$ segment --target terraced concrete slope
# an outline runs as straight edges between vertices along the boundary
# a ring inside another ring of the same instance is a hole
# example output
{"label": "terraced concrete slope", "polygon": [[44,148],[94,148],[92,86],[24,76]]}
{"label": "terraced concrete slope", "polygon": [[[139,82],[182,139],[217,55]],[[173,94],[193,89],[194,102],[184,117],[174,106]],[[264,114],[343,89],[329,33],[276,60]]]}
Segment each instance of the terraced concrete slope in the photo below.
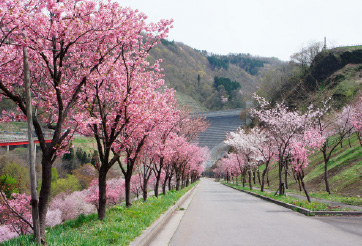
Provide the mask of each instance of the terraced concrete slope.
{"label": "terraced concrete slope", "polygon": [[226,146],[223,143],[226,137],[227,133],[234,131],[241,126],[242,122],[240,121],[239,116],[241,109],[231,109],[233,110],[215,111],[197,114],[207,117],[205,118],[210,124],[209,128],[204,132],[199,135],[199,146],[203,147],[207,146],[211,151],[211,157],[207,165],[207,166],[212,165],[214,161],[218,159],[225,151]]}

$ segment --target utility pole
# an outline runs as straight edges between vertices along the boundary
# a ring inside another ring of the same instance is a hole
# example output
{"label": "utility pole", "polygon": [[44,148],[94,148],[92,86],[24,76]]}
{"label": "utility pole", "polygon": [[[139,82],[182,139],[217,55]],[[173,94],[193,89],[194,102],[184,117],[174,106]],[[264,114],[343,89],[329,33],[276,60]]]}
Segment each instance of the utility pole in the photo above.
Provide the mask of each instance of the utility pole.
{"label": "utility pole", "polygon": [[36,179],[35,162],[34,141],[32,136],[33,132],[32,109],[32,104],[30,86],[30,76],[28,60],[28,54],[27,49],[25,46],[23,49],[24,77],[26,101],[27,116],[28,138],[28,150],[30,171],[31,189],[31,197],[32,215],[34,235],[35,240],[39,246],[41,243],[40,233],[38,204],[37,187]]}

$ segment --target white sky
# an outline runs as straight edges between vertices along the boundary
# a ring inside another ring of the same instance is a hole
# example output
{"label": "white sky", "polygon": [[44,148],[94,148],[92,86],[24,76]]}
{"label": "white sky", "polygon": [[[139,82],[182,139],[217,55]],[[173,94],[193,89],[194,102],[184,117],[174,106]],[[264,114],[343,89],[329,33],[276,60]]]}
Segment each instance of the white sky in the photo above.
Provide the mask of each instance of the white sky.
{"label": "white sky", "polygon": [[168,39],[178,41],[197,49],[204,50],[218,54],[239,53],[248,53],[261,56],[274,57],[287,61],[292,54],[311,42],[322,41],[327,37],[327,46],[362,44],[362,0],[117,0],[122,6],[138,9],[149,17],[149,21],[155,22],[161,19],[174,18],[174,27],[170,32]]}

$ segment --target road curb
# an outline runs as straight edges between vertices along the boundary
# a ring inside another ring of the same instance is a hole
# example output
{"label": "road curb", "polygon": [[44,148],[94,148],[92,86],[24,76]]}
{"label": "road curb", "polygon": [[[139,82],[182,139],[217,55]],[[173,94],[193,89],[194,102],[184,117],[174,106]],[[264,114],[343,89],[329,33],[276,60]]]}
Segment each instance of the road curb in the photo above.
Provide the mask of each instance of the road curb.
{"label": "road curb", "polygon": [[154,222],[145,230],[144,230],[142,234],[133,240],[129,245],[130,246],[145,246],[149,244],[150,242],[162,228],[168,221],[171,217],[173,213],[179,209],[181,204],[187,199],[198,186],[200,184],[198,184],[188,191],[172,206],[164,213]]}
{"label": "road curb", "polygon": [[276,204],[292,210],[296,212],[298,212],[307,216],[326,216],[330,215],[337,216],[360,216],[362,215],[362,211],[313,211],[294,205],[290,204],[261,195],[251,192],[239,189],[223,184],[224,185],[235,190],[249,194],[262,199]]}

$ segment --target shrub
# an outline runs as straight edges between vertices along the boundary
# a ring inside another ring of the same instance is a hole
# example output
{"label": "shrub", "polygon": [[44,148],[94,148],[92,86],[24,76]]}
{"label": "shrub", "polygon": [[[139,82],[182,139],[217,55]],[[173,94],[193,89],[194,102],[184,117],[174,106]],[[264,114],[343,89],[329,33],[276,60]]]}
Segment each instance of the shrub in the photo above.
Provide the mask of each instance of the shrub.
{"label": "shrub", "polygon": [[86,164],[73,171],[73,175],[77,178],[80,184],[82,189],[86,189],[89,188],[91,181],[97,177],[97,172],[95,168],[90,164]]}
{"label": "shrub", "polygon": [[70,194],[62,193],[59,194],[51,201],[49,206],[49,210],[55,211],[57,210],[61,211],[61,220],[63,221],[76,218],[81,214],[87,214],[94,213],[95,209],[94,205],[91,204],[86,201],[87,194],[87,190],[83,190],[85,191],[76,191]]}
{"label": "shrub", "polygon": [[72,192],[76,191],[81,190],[81,186],[78,180],[75,176],[67,174],[67,178],[63,179],[57,179],[56,181],[52,182],[51,197],[55,197],[57,194],[65,192],[69,193]]}
{"label": "shrub", "polygon": [[0,177],[0,191],[4,192],[7,198],[9,199],[13,193],[19,193],[19,191],[17,187],[17,181],[12,177],[8,175],[3,175],[1,176]]}
{"label": "shrub", "polygon": [[29,170],[25,167],[20,165],[15,162],[11,162],[6,165],[5,166],[2,171],[3,171],[3,174],[8,175],[12,177],[16,180],[17,184],[18,192],[22,193],[26,193],[29,189],[30,183]]}
{"label": "shrub", "polygon": [[62,211],[60,209],[56,209],[54,210],[50,210],[47,212],[46,219],[46,226],[49,227],[54,227],[54,226],[62,223]]}
{"label": "shrub", "polygon": [[0,243],[8,240],[17,236],[18,236],[18,234],[10,229],[10,226],[6,225],[0,225]]}

